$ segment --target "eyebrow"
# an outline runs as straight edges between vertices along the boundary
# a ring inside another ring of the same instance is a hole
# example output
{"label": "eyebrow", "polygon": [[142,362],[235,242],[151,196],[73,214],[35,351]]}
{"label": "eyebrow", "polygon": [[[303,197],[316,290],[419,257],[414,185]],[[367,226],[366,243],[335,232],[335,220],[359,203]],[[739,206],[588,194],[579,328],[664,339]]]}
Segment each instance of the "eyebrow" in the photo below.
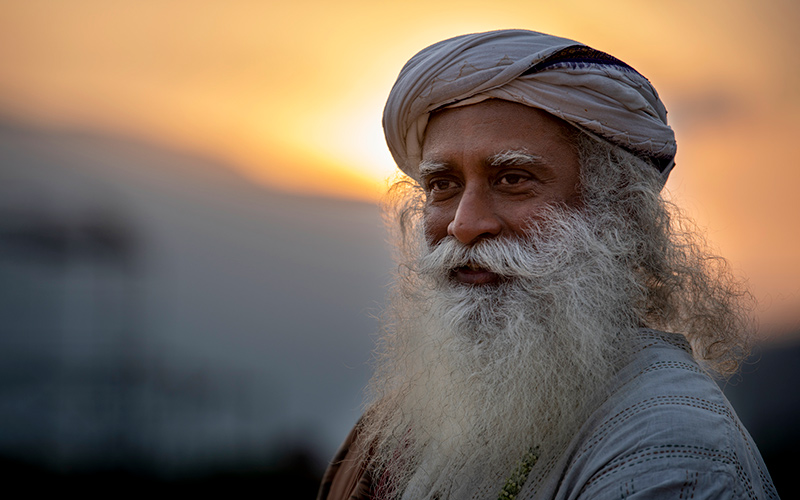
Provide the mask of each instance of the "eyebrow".
{"label": "eyebrow", "polygon": [[491,166],[534,165],[545,165],[546,163],[542,157],[538,155],[530,153],[524,150],[507,150],[494,155],[489,158]]}
{"label": "eyebrow", "polygon": [[419,174],[420,178],[448,170],[446,163],[436,161],[428,160],[422,160],[419,165]]}
{"label": "eyebrow", "polygon": [[[521,149],[522,150],[507,150],[493,155],[489,157],[489,164],[498,167],[504,166],[525,165],[546,165],[545,160],[539,155],[533,154]],[[451,168],[446,163],[434,160],[421,160],[418,171],[420,178],[447,171]]]}

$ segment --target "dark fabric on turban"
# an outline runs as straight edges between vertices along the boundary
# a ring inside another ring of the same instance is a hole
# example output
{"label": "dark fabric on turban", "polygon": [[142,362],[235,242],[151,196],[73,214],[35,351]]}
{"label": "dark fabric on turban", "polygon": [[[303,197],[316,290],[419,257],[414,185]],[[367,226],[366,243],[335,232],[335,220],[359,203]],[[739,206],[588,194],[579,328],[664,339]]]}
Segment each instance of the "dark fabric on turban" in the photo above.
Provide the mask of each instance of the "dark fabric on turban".
{"label": "dark fabric on turban", "polygon": [[666,110],[650,82],[631,67],[614,57],[571,40],[526,30],[503,30],[460,36],[437,43],[419,52],[403,68],[390,94],[384,111],[383,124],[387,143],[396,163],[403,172],[417,180],[423,138],[430,113],[441,108],[472,104],[486,99],[497,98],[519,103],[544,110],[593,135],[611,142],[651,162],[661,173],[665,182],[674,162],[676,144],[673,131],[667,124]]}

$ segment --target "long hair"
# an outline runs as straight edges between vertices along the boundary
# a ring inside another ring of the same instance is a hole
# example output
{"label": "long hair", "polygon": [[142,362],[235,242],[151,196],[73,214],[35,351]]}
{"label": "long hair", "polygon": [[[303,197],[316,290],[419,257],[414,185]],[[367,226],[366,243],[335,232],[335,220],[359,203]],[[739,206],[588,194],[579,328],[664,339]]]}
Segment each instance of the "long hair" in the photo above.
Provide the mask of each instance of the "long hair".
{"label": "long hair", "polygon": [[751,314],[754,302],[743,281],[733,275],[726,260],[712,252],[703,233],[684,212],[664,195],[662,174],[644,161],[618,147],[594,139],[581,133],[576,141],[581,164],[582,195],[585,204],[598,213],[605,209],[625,216],[638,236],[628,258],[629,264],[640,277],[645,293],[640,302],[638,311],[641,326],[683,334],[692,346],[695,357],[712,372],[722,376],[732,375],[749,352],[755,325]]}
{"label": "long hair", "polygon": [[[695,357],[713,374],[724,377],[734,373],[743,359],[749,354],[755,329],[753,317],[754,301],[743,280],[733,275],[726,260],[711,251],[701,230],[682,210],[665,196],[661,174],[645,161],[619,147],[593,138],[583,133],[576,133],[575,142],[581,165],[581,192],[585,208],[596,214],[606,213],[624,216],[630,225],[625,231],[636,236],[626,257],[628,264],[639,276],[642,293],[635,302],[640,326],[683,334],[692,346]],[[422,228],[425,195],[418,183],[405,176],[392,184],[384,204],[384,213],[398,256],[413,253]],[[399,269],[398,276],[401,280],[405,270]]]}

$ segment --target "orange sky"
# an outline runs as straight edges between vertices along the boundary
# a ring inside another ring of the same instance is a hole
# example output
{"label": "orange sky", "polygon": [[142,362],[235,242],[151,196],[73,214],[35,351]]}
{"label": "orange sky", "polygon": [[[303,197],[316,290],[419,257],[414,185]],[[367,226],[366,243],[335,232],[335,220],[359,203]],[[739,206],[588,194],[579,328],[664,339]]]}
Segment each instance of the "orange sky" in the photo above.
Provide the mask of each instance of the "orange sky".
{"label": "orange sky", "polygon": [[792,0],[634,1],[494,1],[427,1],[407,0],[403,2],[297,0],[293,2],[165,0],[153,3],[136,0],[0,0],[0,113],[44,124],[101,128],[216,156],[233,164],[250,178],[290,191],[376,200],[393,168],[379,125],[383,102],[400,67],[417,50],[437,40],[466,32],[520,26],[573,38],[611,53],[632,65],[652,80],[665,102],[678,138],[678,165],[667,187],[709,232],[712,241],[750,281],[760,303],[762,323],[800,329],[800,232],[797,228],[800,209],[794,190],[800,183],[796,146],[800,131],[796,118],[800,109],[799,6]]}

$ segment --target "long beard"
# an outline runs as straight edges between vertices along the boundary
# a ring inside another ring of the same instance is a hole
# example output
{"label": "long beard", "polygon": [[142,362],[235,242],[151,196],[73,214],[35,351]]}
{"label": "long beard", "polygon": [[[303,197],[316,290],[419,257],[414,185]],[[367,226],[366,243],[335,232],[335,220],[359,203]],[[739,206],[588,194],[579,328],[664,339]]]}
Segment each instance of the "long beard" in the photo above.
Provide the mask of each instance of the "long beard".
{"label": "long beard", "polygon": [[[386,334],[382,340],[377,369],[369,388],[374,401],[362,432],[375,452],[374,464],[383,497],[427,498],[437,492],[444,498],[468,491],[477,498],[495,497],[520,459],[533,448],[547,461],[556,457],[603,395],[607,382],[618,366],[636,325],[633,298],[640,292],[635,275],[627,268],[623,257],[630,247],[616,232],[610,239],[599,218],[555,207],[521,239],[485,240],[467,248],[450,237],[431,249],[421,240],[417,252],[406,255],[386,315]],[[453,281],[452,270],[471,263],[499,274],[503,280],[493,285],[470,286]]]}

